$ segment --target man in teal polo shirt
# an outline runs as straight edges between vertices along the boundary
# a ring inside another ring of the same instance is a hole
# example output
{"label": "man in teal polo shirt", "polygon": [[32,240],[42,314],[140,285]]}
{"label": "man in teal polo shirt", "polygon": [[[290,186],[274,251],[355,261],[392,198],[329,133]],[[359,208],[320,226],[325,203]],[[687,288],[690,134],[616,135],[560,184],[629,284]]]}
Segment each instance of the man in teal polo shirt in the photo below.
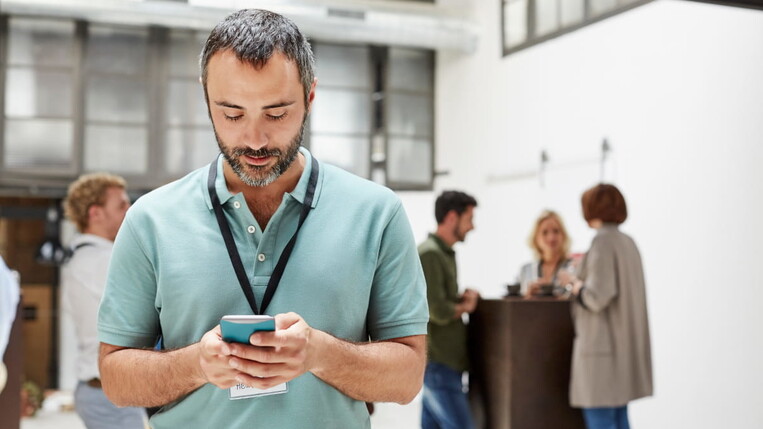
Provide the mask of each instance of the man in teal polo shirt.
{"label": "man in teal polo shirt", "polygon": [[[311,46],[291,21],[267,11],[246,10],[231,14],[212,31],[202,53],[202,79],[210,115],[222,156],[212,164],[140,198],[128,213],[114,246],[105,294],[99,311],[100,367],[104,391],[116,405],[163,406],[150,420],[153,428],[369,428],[370,422],[364,401],[409,403],[421,388],[425,363],[427,310],[424,280],[408,221],[398,198],[389,190],[317,161],[300,145],[305,121],[315,94]],[[252,334],[249,344],[223,343],[218,322],[224,314],[275,314],[277,330]],[[151,350],[160,334],[165,351]],[[242,399],[231,400],[241,389],[248,395]]]}
{"label": "man in teal polo shirt", "polygon": [[428,327],[428,361],[425,374],[422,398],[422,413],[421,420],[423,429],[473,429],[473,424],[468,403],[462,384],[462,373],[468,370],[467,331],[461,315],[472,312],[476,309],[479,294],[470,288],[459,294],[455,253],[452,247],[457,242],[464,241],[466,234],[474,228],[472,220],[474,209],[477,205],[476,199],[465,193],[457,191],[445,191],[435,201],[435,217],[438,224],[437,231],[429,236],[418,248],[427,285],[430,319]]}

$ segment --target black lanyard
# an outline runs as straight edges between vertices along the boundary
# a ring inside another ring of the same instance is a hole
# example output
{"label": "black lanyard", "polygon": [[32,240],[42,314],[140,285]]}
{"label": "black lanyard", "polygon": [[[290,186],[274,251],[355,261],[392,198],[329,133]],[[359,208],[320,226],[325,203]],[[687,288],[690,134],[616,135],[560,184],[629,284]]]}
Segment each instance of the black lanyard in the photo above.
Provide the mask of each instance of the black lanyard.
{"label": "black lanyard", "polygon": [[[225,242],[229,257],[241,287],[254,313],[260,315],[254,295],[229,225],[226,219],[216,191],[215,185],[217,174],[217,160],[210,165],[208,180],[208,191],[221,233]],[[263,299],[261,310],[264,313],[278,286],[296,241],[297,236],[304,222],[310,211],[317,183],[319,168],[316,158],[312,157],[312,166],[309,181],[296,231],[285,247],[269,280]]]}

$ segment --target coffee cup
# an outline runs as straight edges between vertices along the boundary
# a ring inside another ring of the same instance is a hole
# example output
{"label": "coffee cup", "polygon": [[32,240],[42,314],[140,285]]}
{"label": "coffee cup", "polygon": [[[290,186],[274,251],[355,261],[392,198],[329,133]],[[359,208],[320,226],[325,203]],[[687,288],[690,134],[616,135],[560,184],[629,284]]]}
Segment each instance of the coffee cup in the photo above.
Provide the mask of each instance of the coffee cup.
{"label": "coffee cup", "polygon": [[538,295],[543,296],[552,296],[556,286],[554,284],[550,283],[551,284],[543,284],[539,285],[538,294]]}
{"label": "coffee cup", "polygon": [[507,296],[519,296],[520,292],[521,286],[518,282],[513,284],[508,284],[506,285],[507,291]]}

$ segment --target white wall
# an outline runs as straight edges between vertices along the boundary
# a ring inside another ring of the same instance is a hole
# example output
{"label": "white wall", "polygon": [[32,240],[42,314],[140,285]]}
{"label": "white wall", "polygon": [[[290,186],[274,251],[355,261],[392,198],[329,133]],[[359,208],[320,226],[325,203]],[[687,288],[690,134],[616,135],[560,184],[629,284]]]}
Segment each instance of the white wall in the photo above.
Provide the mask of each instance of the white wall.
{"label": "white wall", "polygon": [[[437,169],[451,172],[437,180],[436,189],[457,188],[474,194],[481,203],[476,214],[477,228],[458,249],[460,284],[476,286],[487,296],[500,296],[502,284],[512,280],[519,265],[531,256],[524,242],[534,217],[544,206],[560,210],[572,234],[574,250],[585,251],[592,236],[580,216],[579,197],[583,190],[599,181],[599,145],[605,136],[614,148],[605,179],[619,185],[629,204],[630,219],[621,228],[635,238],[644,257],[651,319],[656,396],[631,404],[632,424],[639,428],[756,428],[763,422],[763,339],[758,329],[763,323],[760,243],[763,238],[763,26],[763,12],[682,1],[661,0],[504,58],[500,50],[500,18],[496,1],[474,1],[473,17],[483,31],[478,52],[473,56],[439,53],[437,69]],[[434,227],[432,193],[406,193],[402,195],[418,240]],[[489,177],[520,173],[537,168],[541,147],[552,157],[543,189],[536,178],[496,181]],[[563,165],[580,160],[573,168]]]}

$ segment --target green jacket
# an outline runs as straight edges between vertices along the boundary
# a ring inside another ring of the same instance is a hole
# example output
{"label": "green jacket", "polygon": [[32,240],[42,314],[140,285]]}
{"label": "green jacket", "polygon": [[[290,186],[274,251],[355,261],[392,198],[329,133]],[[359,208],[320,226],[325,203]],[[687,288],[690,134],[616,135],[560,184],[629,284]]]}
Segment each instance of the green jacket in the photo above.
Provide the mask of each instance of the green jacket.
{"label": "green jacket", "polygon": [[427,285],[427,295],[429,307],[430,319],[428,325],[428,357],[429,361],[443,364],[457,371],[468,371],[467,332],[466,327],[461,318],[454,318],[456,305],[459,301],[456,263],[454,250],[448,246],[435,234],[430,234],[428,238],[417,247]]}

